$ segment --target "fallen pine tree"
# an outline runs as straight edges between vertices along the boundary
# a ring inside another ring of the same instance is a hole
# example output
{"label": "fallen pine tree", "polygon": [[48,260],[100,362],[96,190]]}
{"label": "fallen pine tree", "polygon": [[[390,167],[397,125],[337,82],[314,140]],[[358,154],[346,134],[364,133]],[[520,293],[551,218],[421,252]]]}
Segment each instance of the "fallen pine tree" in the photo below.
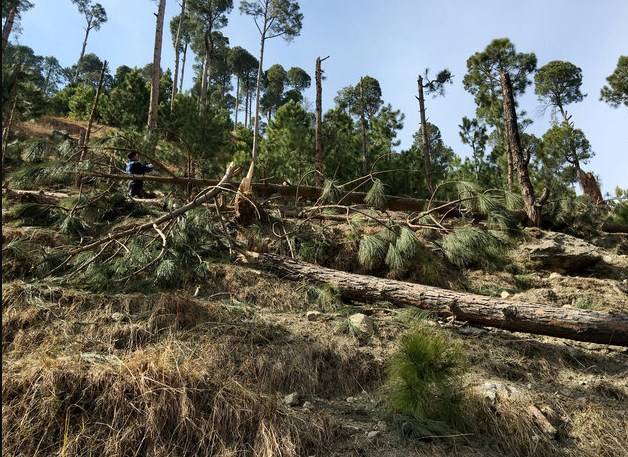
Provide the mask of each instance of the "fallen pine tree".
{"label": "fallen pine tree", "polygon": [[[284,185],[265,183],[253,183],[252,188],[255,195],[263,196],[280,195],[287,198],[304,199],[314,201],[321,197],[323,190],[319,187]],[[88,177],[123,180],[137,180],[177,185],[214,186],[218,184],[218,180],[181,177],[173,177],[138,175],[113,174],[96,172],[84,172],[81,176]],[[423,211],[427,206],[428,200],[386,195],[385,200],[385,207],[390,210],[397,211]],[[353,191],[348,193],[342,198],[343,204],[347,205],[356,204],[364,204],[367,193]],[[231,185],[234,191],[238,186]],[[442,203],[435,200],[433,203]]]}
{"label": "fallen pine tree", "polygon": [[628,346],[628,314],[591,311],[568,307],[553,307],[455,291],[417,284],[339,271],[269,253],[256,253],[246,252],[246,259],[250,264],[290,280],[331,285],[338,289],[343,298],[367,302],[387,301],[395,305],[421,308],[439,316],[448,317],[452,316],[457,320],[488,327],[595,343]]}

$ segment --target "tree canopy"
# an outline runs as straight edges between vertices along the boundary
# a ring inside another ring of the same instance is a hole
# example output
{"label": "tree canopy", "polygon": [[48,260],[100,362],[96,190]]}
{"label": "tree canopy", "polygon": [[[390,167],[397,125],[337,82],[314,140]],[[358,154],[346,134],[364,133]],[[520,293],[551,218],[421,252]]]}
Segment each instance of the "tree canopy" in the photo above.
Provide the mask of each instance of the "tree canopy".
{"label": "tree canopy", "polygon": [[614,71],[607,79],[607,83],[601,90],[600,100],[604,101],[614,107],[618,107],[622,104],[628,107],[628,56],[620,56],[616,67]]}

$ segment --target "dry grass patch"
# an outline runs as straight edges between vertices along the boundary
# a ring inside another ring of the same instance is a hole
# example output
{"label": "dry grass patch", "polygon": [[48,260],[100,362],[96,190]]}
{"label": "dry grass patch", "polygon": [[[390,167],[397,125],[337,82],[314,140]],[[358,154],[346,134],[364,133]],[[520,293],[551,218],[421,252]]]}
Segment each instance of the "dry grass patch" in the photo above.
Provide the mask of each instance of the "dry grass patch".
{"label": "dry grass patch", "polygon": [[239,455],[292,456],[321,449],[334,433],[324,417],[311,415],[306,419],[297,412],[283,408],[274,396],[259,392],[230,378],[206,357],[191,356],[185,349],[173,343],[137,352],[120,359],[102,357],[102,361],[86,362],[73,356],[54,358],[37,353],[5,367],[3,375],[3,455],[86,455],[113,456],[149,455],[164,456],[219,456],[226,449],[235,450]]}
{"label": "dry grass patch", "polygon": [[307,395],[330,396],[351,394],[379,381],[382,367],[369,355],[329,341],[319,341],[292,334],[287,328],[266,321],[252,309],[227,302],[207,302],[176,293],[147,296],[136,294],[105,295],[17,282],[8,284],[3,297],[3,455],[103,455],[212,456],[217,455],[268,456],[327,455],[325,450],[336,434],[338,428],[325,414],[281,406],[282,395],[294,391]]}

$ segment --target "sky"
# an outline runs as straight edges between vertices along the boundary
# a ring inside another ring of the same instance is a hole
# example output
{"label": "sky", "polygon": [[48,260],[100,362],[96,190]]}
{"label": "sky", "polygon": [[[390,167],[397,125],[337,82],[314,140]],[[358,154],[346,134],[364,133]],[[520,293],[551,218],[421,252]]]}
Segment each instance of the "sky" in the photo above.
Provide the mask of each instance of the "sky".
{"label": "sky", "polygon": [[[442,0],[300,0],[304,21],[301,35],[289,43],[277,37],[267,42],[264,68],[278,62],[285,67],[300,66],[313,75],[316,56],[331,56],[323,64],[326,79],[323,84],[323,110],[331,108],[338,90],[359,81],[360,76],[369,75],[380,80],[384,101],[405,114],[404,129],[400,132],[401,148],[409,147],[419,122],[416,94],[416,76],[426,68],[436,72],[446,67],[454,74],[454,83],[447,87],[445,97],[426,100],[428,120],[440,127],[445,142],[463,157],[470,155],[469,147],[461,143],[458,132],[462,116],[473,117],[475,109],[472,95],[465,91],[462,84],[468,56],[485,48],[493,38],[509,37],[519,52],[536,52],[539,67],[552,60],[568,60],[582,68],[584,101],[568,107],[576,126],[585,132],[596,155],[585,168],[599,175],[604,192],[612,192],[616,185],[628,188],[628,111],[627,107],[613,108],[599,100],[600,89],[614,69],[620,55],[628,55],[628,0]],[[142,66],[152,60],[156,5],[155,0],[100,0],[110,18],[99,31],[92,31],[86,50],[110,61],[111,69],[121,65]],[[22,17],[22,32],[17,41],[33,48],[38,55],[55,55],[65,67],[77,62],[84,32],[83,20],[70,0],[35,0],[35,7]],[[252,19],[239,13],[239,0],[234,0],[235,7],[223,32],[229,37],[231,46],[243,46],[256,56],[259,48],[259,34]],[[531,86],[518,103],[533,121],[527,132],[542,135],[550,125],[551,113],[542,109]],[[173,68],[174,56],[169,27],[165,27],[161,66]],[[167,0],[166,23],[179,12],[179,0]],[[185,87],[191,87],[192,70],[187,64]],[[306,92],[306,100],[313,106],[314,92],[313,87]]]}

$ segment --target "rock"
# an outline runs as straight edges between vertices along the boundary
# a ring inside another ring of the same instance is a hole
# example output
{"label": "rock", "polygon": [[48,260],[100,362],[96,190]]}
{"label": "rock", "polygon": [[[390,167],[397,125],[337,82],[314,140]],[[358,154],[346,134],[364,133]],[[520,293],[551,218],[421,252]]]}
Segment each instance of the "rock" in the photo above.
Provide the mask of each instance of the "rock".
{"label": "rock", "polygon": [[480,335],[486,333],[486,330],[468,325],[458,328],[458,332],[465,335],[475,336]]}
{"label": "rock", "polygon": [[283,403],[287,406],[291,407],[298,406],[300,402],[300,395],[296,392],[294,392],[287,395],[283,398]]}
{"label": "rock", "polygon": [[377,438],[381,433],[381,431],[377,430],[372,430],[367,433],[367,437],[369,440],[373,440]]}
{"label": "rock", "polygon": [[320,319],[322,316],[324,314],[318,311],[312,311],[314,310],[310,311],[307,311],[306,314],[306,319],[309,321],[316,321]]}
{"label": "rock", "polygon": [[542,236],[539,241],[535,241],[523,245],[522,249],[534,267],[559,272],[572,273],[594,265],[601,260],[601,256],[597,247],[587,242],[569,235],[561,233],[547,232],[542,232]]}
{"label": "rock", "polygon": [[549,280],[558,280],[562,278],[562,275],[556,272],[552,272],[549,276]]}
{"label": "rock", "polygon": [[123,363],[121,361],[117,356],[113,355],[102,354],[93,352],[83,352],[78,355],[82,361],[92,364],[106,364],[119,366]]}
{"label": "rock", "polygon": [[500,295],[502,299],[506,299],[510,297],[512,295],[509,292],[504,290],[505,291],[502,291]]}
{"label": "rock", "polygon": [[64,140],[69,138],[69,132],[66,130],[52,130],[51,135],[52,139],[59,139]]}
{"label": "rock", "polygon": [[127,315],[123,313],[119,312],[114,312],[110,317],[110,319],[116,322],[120,322],[127,319]]}
{"label": "rock", "polygon": [[307,410],[311,410],[315,407],[314,406],[311,402],[307,401],[305,401],[302,406],[302,408]]}
{"label": "rock", "polygon": [[520,392],[514,387],[499,381],[488,381],[476,386],[473,389],[478,395],[487,400],[492,404],[495,404],[501,401],[508,400],[518,400],[521,396]]}
{"label": "rock", "polygon": [[359,433],[362,430],[358,427],[353,425],[348,424],[344,424],[343,426],[342,424],[342,428],[346,430],[351,434]]}
{"label": "rock", "polygon": [[374,331],[374,326],[372,318],[361,313],[357,313],[350,316],[349,320],[353,326],[359,330],[362,333],[366,335],[371,335]]}

